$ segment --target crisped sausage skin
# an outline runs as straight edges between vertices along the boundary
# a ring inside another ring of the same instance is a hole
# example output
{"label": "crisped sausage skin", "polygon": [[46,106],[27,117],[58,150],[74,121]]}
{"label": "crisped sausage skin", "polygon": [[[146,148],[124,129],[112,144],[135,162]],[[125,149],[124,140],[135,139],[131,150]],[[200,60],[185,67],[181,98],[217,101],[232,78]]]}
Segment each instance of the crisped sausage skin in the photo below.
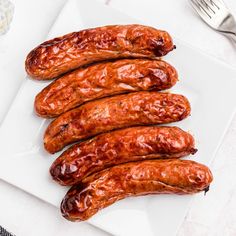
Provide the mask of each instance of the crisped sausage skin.
{"label": "crisped sausage skin", "polygon": [[40,45],[31,51],[26,58],[25,67],[28,74],[33,78],[42,80],[55,78],[64,73],[77,68],[91,63],[109,59],[146,57],[151,58],[159,57],[163,56],[175,48],[173,44],[172,39],[168,33],[151,27],[140,25],[110,25],[107,26],[83,30],[78,32],[74,32],[45,42]]}
{"label": "crisped sausage skin", "polygon": [[191,110],[189,102],[185,96],[174,94],[142,91],[138,92],[115,96],[89,102],[79,107],[69,111],[63,114],[49,124],[44,136],[44,145],[46,150],[51,153],[54,153],[60,150],[65,146],[76,141],[77,141],[91,137],[100,133],[130,126],[158,124],[163,124],[178,121],[183,119],[189,115]]}
{"label": "crisped sausage skin", "polygon": [[186,160],[145,160],[147,161],[134,162],[118,165],[94,174],[83,180],[83,183],[80,184],[71,188],[66,195],[61,204],[61,211],[63,216],[67,219],[73,221],[83,221],[88,219],[102,209],[112,204],[117,201],[130,196],[137,196],[151,194],[168,194],[172,193],[177,194],[193,194],[204,190],[207,191],[213,178],[209,169],[203,165],[192,161]]}
{"label": "crisped sausage skin", "polygon": [[85,102],[99,98],[127,92],[130,92],[142,90],[153,90],[158,91],[171,88],[177,82],[178,76],[176,71],[172,66],[165,62],[160,60],[136,59],[125,59],[112,62],[97,63],[86,68],[81,68],[67,74],[55,81],[45,88],[36,96],[35,103],[35,110],[38,115],[44,117],[55,117]]}
{"label": "crisped sausage skin", "polygon": [[155,126],[147,127],[140,126],[142,127],[133,127],[119,130],[99,135],[92,139],[78,144],[76,144],[67,150],[59,157],[55,160],[50,169],[50,172],[53,179],[62,185],[73,185],[80,182],[84,178],[93,173],[114,165],[134,161],[152,159],[179,158],[190,154],[194,154],[196,151],[193,136],[177,127],[159,127]]}

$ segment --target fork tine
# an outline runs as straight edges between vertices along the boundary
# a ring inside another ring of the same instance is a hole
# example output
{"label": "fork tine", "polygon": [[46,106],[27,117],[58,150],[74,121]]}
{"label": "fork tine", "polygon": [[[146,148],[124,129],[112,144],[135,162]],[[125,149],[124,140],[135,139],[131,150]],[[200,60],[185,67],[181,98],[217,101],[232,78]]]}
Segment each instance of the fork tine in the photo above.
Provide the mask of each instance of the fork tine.
{"label": "fork tine", "polygon": [[206,14],[211,18],[212,14],[215,14],[215,12],[211,9],[210,8],[208,4],[207,4],[205,0],[196,0]]}
{"label": "fork tine", "polygon": [[208,2],[212,5],[214,6],[219,10],[220,9],[220,5],[216,3],[216,1],[209,0]]}
{"label": "fork tine", "polygon": [[202,5],[199,0],[190,0],[192,6],[201,17],[206,21],[209,21],[207,20],[211,19],[211,17],[207,12]]}
{"label": "fork tine", "polygon": [[207,1],[211,3],[210,4],[216,7],[217,7],[218,11],[220,8],[227,8],[226,4],[221,0],[209,0]]}
{"label": "fork tine", "polygon": [[225,9],[226,7],[223,2],[224,1],[216,0],[204,0],[211,9],[215,11],[213,12],[215,12],[224,8]]}
{"label": "fork tine", "polygon": [[230,37],[235,34],[236,28],[236,23],[234,18],[227,7],[222,0],[190,0],[190,2],[193,7],[200,17],[211,27],[217,31],[227,34],[227,32]]}
{"label": "fork tine", "polygon": [[200,0],[200,3],[201,1],[204,6],[205,6],[206,10],[208,10],[209,15],[210,13],[210,12],[215,14],[215,9],[214,11],[215,5],[213,5],[211,0]]}

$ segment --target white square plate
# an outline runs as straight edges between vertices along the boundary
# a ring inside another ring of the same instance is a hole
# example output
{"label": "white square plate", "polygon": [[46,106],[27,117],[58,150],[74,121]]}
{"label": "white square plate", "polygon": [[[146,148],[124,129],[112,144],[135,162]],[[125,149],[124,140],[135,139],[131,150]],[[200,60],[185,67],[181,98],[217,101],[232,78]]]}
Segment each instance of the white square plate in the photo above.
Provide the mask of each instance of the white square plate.
{"label": "white square plate", "polygon": [[[180,80],[172,91],[186,95],[190,100],[192,107],[192,115],[187,119],[177,123],[180,127],[194,134],[199,151],[193,159],[209,165],[234,113],[236,105],[236,71],[220,62],[205,55],[191,48],[180,41],[176,40],[177,49],[164,58],[175,66],[179,72]],[[0,132],[1,155],[0,178],[58,207],[67,189],[58,185],[51,180],[48,170],[52,162],[60,154],[50,155],[44,151],[42,143],[42,136],[48,122],[36,116],[33,111],[33,103],[35,95],[49,82],[37,82],[27,78],[18,93],[1,127]],[[186,213],[192,196],[159,195],[131,198],[120,201],[101,211],[88,222],[99,227],[106,231],[116,235],[174,235]],[[120,24],[137,23],[137,21],[111,8],[92,0],[71,0],[66,4],[50,32],[48,38],[58,36],[69,32],[91,27],[110,24]]]}

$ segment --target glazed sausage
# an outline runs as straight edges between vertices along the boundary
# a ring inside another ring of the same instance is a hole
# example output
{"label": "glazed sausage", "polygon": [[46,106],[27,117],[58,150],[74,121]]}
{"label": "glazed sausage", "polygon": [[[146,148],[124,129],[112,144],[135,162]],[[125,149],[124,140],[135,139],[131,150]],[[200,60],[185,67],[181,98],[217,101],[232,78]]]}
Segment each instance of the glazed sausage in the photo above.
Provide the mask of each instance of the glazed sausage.
{"label": "glazed sausage", "polygon": [[132,196],[138,196],[150,194],[193,194],[204,190],[207,191],[213,178],[210,170],[204,165],[188,160],[180,160],[149,160],[137,162],[132,162],[115,166],[92,175],[88,177],[80,184],[71,188],[66,195],[61,204],[61,211],[63,216],[67,219],[73,221],[83,221],[88,219],[102,209],[110,205],[119,200]]}
{"label": "glazed sausage", "polygon": [[92,139],[75,145],[68,149],[59,157],[55,160],[50,169],[50,172],[53,179],[62,185],[73,185],[79,182],[87,176],[95,172],[100,171],[108,167],[118,164],[134,161],[157,158],[161,159],[168,158],[179,158],[190,154],[194,154],[196,151],[193,136],[177,127],[158,127],[154,126],[146,127],[140,127],[135,127],[118,130],[112,132],[99,135]]}
{"label": "glazed sausage", "polygon": [[178,77],[176,70],[166,62],[158,60],[138,59],[126,59],[113,62],[100,63],[84,68],[78,69],[54,81],[37,95],[35,101],[35,110],[38,115],[44,117],[55,117],[87,101],[116,94],[132,91],[147,90],[153,90],[157,91],[171,88],[177,81]]}
{"label": "glazed sausage", "polygon": [[188,101],[184,96],[175,94],[152,92],[147,92],[143,91],[139,92],[115,96],[89,102],[79,107],[69,111],[63,114],[49,124],[44,136],[44,145],[46,150],[51,153],[54,153],[60,150],[65,146],[76,141],[77,141],[91,137],[100,133],[130,126],[140,125],[163,124],[181,120],[188,116],[190,113],[190,105]]}
{"label": "glazed sausage", "polygon": [[64,73],[77,68],[91,63],[109,59],[146,57],[151,58],[160,57],[165,55],[176,47],[173,44],[172,39],[168,33],[151,27],[140,25],[114,25],[110,26],[107,26],[83,30],[78,32],[74,32],[45,42],[40,45],[31,51],[26,58],[25,67],[28,74],[35,79],[43,80],[55,78]]}

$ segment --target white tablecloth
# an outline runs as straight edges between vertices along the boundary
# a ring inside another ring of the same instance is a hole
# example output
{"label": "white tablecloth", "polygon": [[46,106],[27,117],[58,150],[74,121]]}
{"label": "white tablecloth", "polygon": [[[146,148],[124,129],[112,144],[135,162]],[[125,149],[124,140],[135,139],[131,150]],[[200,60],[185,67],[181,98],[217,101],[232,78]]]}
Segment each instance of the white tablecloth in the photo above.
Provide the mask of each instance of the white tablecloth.
{"label": "white tablecloth", "polygon": [[[12,24],[9,32],[4,36],[0,37],[0,77],[1,81],[0,92],[0,121],[2,120],[8,109],[21,83],[25,79],[24,64],[24,59],[28,51],[43,40],[64,3],[66,0],[11,0],[15,5],[15,12]],[[236,180],[235,176],[236,170],[236,117],[235,117],[211,166],[215,178],[211,188],[204,200],[195,199],[178,233],[178,236],[185,236],[222,235],[227,236],[236,235]],[[236,68],[236,46],[231,44],[225,37],[213,31],[198,18],[189,5],[187,0],[167,0],[163,1],[159,0],[99,0],[144,21],[148,24],[154,24],[169,31],[173,35],[181,39],[205,52],[214,56],[222,60]],[[86,223],[82,223],[78,224],[65,221],[60,215],[59,210],[24,192],[0,180],[0,224],[7,229],[18,236],[23,236],[80,235],[107,235],[106,233]],[[236,13],[236,0],[226,0],[227,3],[231,10]],[[224,82],[227,78],[222,78],[222,90]]]}

